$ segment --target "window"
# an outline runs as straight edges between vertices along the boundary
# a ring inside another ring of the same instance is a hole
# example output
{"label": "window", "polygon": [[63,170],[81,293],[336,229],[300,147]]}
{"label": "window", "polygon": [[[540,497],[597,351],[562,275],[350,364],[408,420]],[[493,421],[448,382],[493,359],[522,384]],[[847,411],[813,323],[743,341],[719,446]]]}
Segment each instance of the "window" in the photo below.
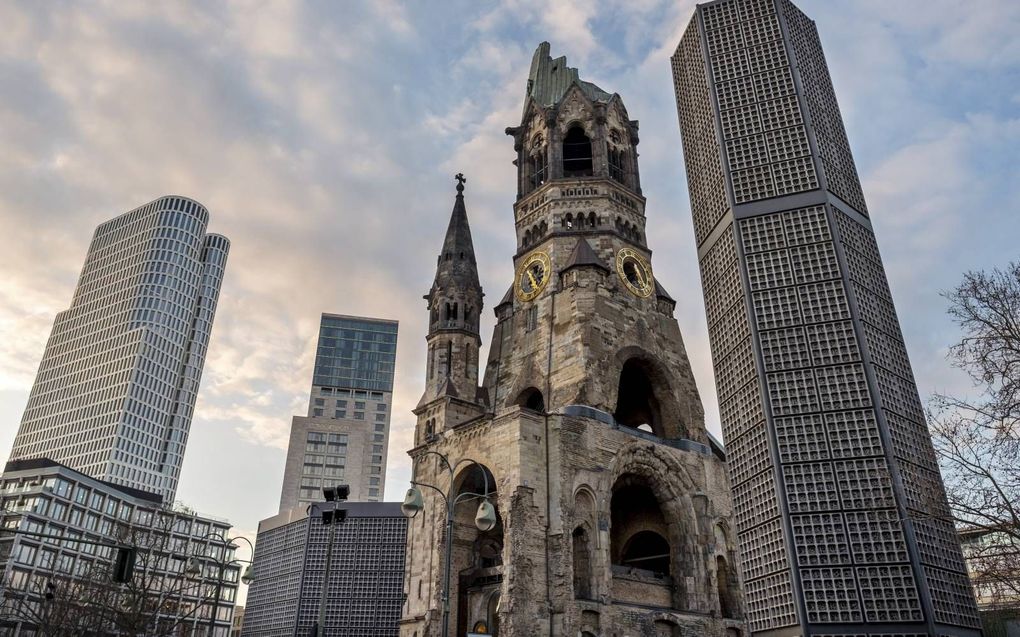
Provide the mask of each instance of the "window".
{"label": "window", "polygon": [[313,416],[320,417],[323,415],[323,409],[319,408],[315,408],[313,411]]}
{"label": "window", "polygon": [[346,410],[337,410],[335,411],[335,415],[334,417],[338,419],[342,419],[347,417],[346,412]]}
{"label": "window", "polygon": [[341,408],[346,408],[347,406],[347,400],[336,400],[336,407]]}
{"label": "window", "polygon": [[593,175],[592,150],[591,142],[580,125],[574,124],[569,130],[563,140],[563,171],[565,177],[588,176]]}
{"label": "window", "polygon": [[354,407],[354,409],[359,410],[364,410],[365,408],[366,403],[361,401],[356,401]]}
{"label": "window", "polygon": [[317,406],[324,406],[325,403],[323,398],[315,398],[313,403]]}
{"label": "window", "polygon": [[378,403],[376,407],[377,411],[386,411],[388,406],[384,403]]}
{"label": "window", "polygon": [[354,419],[357,420],[364,420],[365,416],[364,412],[354,412]]}
{"label": "window", "polygon": [[386,417],[386,413],[378,413],[374,415],[377,422],[385,422]]}

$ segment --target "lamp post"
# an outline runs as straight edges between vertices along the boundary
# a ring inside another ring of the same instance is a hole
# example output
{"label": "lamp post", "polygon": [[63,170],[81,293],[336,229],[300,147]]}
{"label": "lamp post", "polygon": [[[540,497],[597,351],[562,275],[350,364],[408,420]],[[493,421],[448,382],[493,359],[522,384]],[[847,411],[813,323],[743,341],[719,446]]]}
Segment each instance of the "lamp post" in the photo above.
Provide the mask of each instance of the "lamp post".
{"label": "lamp post", "polygon": [[[425,451],[422,455],[435,455],[439,457],[450,478],[446,493],[435,485],[416,481],[412,472],[411,486],[407,491],[401,509],[406,517],[413,518],[424,509],[424,501],[422,493],[418,487],[425,487],[433,490],[443,498],[446,510],[445,567],[442,601],[443,605],[442,632],[440,637],[449,637],[448,631],[450,608],[450,590],[454,515],[456,504],[471,499],[481,499],[474,521],[477,528],[483,532],[492,530],[497,524],[496,510],[489,500],[489,487],[488,474],[484,466],[477,462],[468,458],[461,459],[452,465],[444,454],[434,451]],[[467,492],[453,495],[455,470],[463,464],[472,465],[482,471],[485,488],[483,494]]]}
{"label": "lamp post", "polygon": [[[230,564],[237,563],[248,563],[241,577],[241,582],[247,585],[255,580],[251,560],[245,560],[237,558],[227,560],[227,551],[235,540],[242,540],[248,543],[254,558],[254,547],[250,540],[243,536],[228,538],[219,533],[210,532],[197,541],[201,541],[211,538],[217,538],[222,542],[224,553],[222,558],[218,562],[218,574],[214,591],[213,603],[208,624],[208,637],[214,636],[216,618],[225,568]],[[188,562],[185,573],[189,575],[196,576],[201,573],[201,566],[197,556],[193,556]]]}
{"label": "lamp post", "polygon": [[322,522],[330,527],[328,534],[325,569],[319,603],[318,618],[311,631],[312,637],[318,637],[325,634],[326,601],[330,575],[333,546],[336,526],[346,518],[347,510],[338,508],[340,503],[346,501],[349,496],[350,490],[349,485],[338,485],[334,487],[323,487],[323,494],[326,501],[332,503],[332,508],[321,512]]}

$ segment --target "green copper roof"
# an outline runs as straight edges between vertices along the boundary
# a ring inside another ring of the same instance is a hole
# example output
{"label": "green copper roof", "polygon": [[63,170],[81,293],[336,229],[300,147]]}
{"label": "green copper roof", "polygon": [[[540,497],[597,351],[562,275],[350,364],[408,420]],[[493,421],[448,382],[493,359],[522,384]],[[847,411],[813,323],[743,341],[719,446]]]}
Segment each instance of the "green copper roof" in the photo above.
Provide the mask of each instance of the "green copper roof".
{"label": "green copper roof", "polygon": [[577,69],[568,66],[565,55],[552,60],[550,53],[550,43],[542,42],[535,51],[531,66],[524,105],[526,110],[529,99],[534,99],[540,106],[547,107],[555,105],[561,100],[571,85],[576,83],[588,98],[594,101],[609,101],[611,95],[594,84],[580,80]]}

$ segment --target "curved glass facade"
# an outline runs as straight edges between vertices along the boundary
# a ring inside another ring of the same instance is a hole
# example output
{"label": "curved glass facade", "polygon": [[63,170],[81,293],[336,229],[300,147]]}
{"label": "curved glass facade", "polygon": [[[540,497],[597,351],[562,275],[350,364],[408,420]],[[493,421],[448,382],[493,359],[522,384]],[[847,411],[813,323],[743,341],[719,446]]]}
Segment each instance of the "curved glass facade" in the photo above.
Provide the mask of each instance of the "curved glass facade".
{"label": "curved glass facade", "polygon": [[229,248],[227,238],[205,232],[209,216],[203,205],[186,198],[167,195],[100,225],[94,234],[70,308],[57,315],[15,442],[11,459],[48,457],[96,478],[161,494],[168,501],[174,496]]}

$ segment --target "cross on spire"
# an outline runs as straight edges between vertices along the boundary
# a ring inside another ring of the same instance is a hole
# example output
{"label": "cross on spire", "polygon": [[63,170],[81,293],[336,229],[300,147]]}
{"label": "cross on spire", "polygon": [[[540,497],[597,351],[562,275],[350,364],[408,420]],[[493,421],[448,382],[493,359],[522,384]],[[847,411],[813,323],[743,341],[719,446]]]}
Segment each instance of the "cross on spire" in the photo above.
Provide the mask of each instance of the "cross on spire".
{"label": "cross on spire", "polygon": [[458,173],[454,176],[458,183],[456,187],[458,193],[462,193],[464,189],[464,185],[468,179],[462,173]]}

